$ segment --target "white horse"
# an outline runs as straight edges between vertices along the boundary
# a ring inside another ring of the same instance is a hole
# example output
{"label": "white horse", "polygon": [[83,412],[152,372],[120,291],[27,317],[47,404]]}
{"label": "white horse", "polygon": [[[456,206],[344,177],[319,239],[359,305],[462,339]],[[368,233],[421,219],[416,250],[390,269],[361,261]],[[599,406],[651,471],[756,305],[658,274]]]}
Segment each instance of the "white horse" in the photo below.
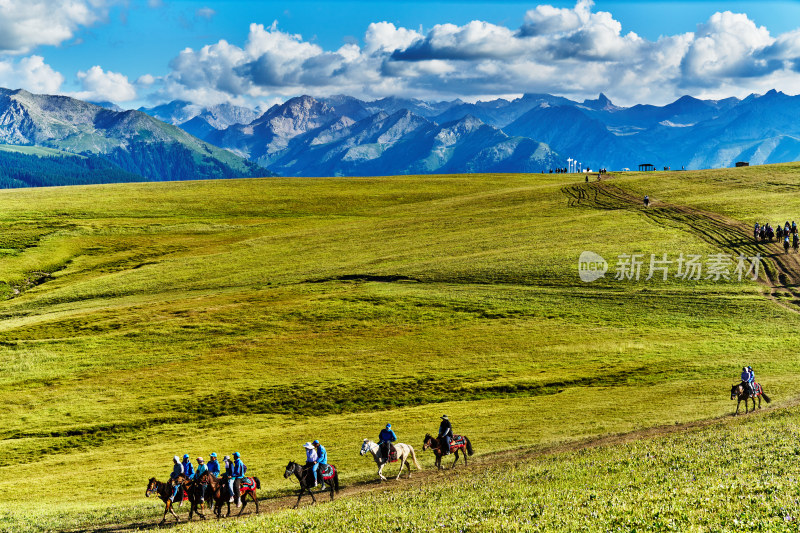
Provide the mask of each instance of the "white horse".
{"label": "white horse", "polygon": [[[404,466],[408,466],[408,476],[410,479],[411,473],[411,465],[407,458],[411,457],[417,469],[421,471],[421,467],[417,461],[413,447],[409,445],[401,443],[394,444],[400,463],[400,468],[396,479],[400,479]],[[381,480],[388,480],[382,473],[383,468],[389,462],[382,456],[382,451],[379,445],[365,437],[361,448],[360,455],[364,456],[367,452],[371,452],[375,461],[379,468],[378,473]]]}

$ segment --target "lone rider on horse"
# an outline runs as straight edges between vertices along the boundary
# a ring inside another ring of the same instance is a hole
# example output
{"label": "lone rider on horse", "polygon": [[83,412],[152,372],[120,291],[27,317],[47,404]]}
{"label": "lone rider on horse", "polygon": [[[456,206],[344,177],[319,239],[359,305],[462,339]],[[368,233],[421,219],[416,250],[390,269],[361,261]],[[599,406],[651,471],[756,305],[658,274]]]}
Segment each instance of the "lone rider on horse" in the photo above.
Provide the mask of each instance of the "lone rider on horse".
{"label": "lone rider on horse", "polygon": [[384,462],[389,462],[391,443],[397,441],[396,435],[392,428],[391,424],[387,423],[384,429],[382,429],[379,435],[378,442]]}
{"label": "lone rider on horse", "polygon": [[440,438],[444,438],[446,446],[444,451],[444,455],[450,455],[450,443],[453,436],[453,432],[451,422],[446,414],[441,416],[442,421],[440,424],[438,436]]}
{"label": "lone rider on horse", "polygon": [[750,367],[743,367],[741,377],[743,387],[748,396],[752,396],[754,393],[753,382],[754,384],[754,373]]}

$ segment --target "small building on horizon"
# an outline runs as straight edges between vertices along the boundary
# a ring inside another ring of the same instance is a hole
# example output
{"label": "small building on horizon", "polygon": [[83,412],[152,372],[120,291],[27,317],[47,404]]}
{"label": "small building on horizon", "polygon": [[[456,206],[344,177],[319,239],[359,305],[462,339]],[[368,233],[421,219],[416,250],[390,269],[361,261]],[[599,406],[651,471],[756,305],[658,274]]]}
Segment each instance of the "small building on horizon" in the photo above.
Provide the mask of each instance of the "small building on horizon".
{"label": "small building on horizon", "polygon": [[739,161],[735,163],[735,167],[747,167],[749,166],[749,162],[745,161]]}

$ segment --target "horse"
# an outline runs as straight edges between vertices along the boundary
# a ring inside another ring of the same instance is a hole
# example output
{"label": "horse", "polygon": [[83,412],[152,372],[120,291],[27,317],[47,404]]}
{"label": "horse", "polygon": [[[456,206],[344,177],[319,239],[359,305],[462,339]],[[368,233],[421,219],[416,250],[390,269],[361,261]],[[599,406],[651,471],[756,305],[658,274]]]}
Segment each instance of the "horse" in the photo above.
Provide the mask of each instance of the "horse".
{"label": "horse", "polygon": [[[432,449],[436,457],[435,463],[438,469],[444,469],[441,465],[441,460],[442,456],[447,454],[447,450],[445,450],[446,442],[445,438],[433,438],[430,434],[426,434],[423,443],[423,451],[429,448]],[[473,455],[473,449],[471,443],[467,437],[463,435],[464,442],[460,444],[453,444],[451,440],[451,450],[455,455],[455,460],[452,466],[454,469],[459,459],[459,451],[463,454],[465,467],[467,464],[467,456]],[[454,435],[452,440],[454,441],[462,436]]]}
{"label": "horse", "polygon": [[[421,470],[421,467],[417,461],[413,447],[404,443],[399,443],[394,446],[401,464],[396,480],[400,479],[404,466],[408,466],[408,478],[411,478],[411,465],[408,459],[410,456],[418,470]],[[380,446],[369,439],[365,438],[360,451],[360,455],[364,456],[367,452],[371,452],[375,461],[379,468],[377,473],[382,481],[388,480],[382,473],[383,468],[388,462],[388,458],[384,458],[382,451]]]}
{"label": "horse", "polygon": [[[227,508],[226,517],[230,516],[230,506],[232,495],[228,486],[227,480],[223,478],[217,478],[209,473],[206,473],[202,478],[204,482],[208,483],[211,495],[215,504],[215,513],[218,519],[221,517],[222,504],[226,504]],[[247,477],[248,482],[240,484],[240,499],[241,507],[237,517],[242,514],[247,504],[248,495],[254,503],[257,515],[259,512],[259,507],[256,490],[261,488],[260,481],[258,477]]]}
{"label": "horse", "polygon": [[756,398],[758,398],[758,408],[761,409],[761,399],[762,395],[767,404],[771,402],[771,398],[766,394],[760,384],[756,383],[753,385],[755,390],[755,394],[748,395],[745,391],[744,385],[740,383],[732,386],[731,393],[731,400],[737,399],[737,407],[734,416],[738,415],[741,401],[744,400],[746,409],[746,415],[748,412],[748,400],[753,399],[753,409],[755,412],[756,406]]}
{"label": "horse", "polygon": [[784,240],[783,245],[785,253],[788,253],[789,247],[790,245],[788,237],[785,237]]}
{"label": "horse", "polygon": [[792,243],[792,247],[796,254],[800,248],[800,239],[798,236],[798,234],[794,234],[793,236]]}
{"label": "horse", "polygon": [[[151,494],[157,494],[161,500],[165,503],[165,508],[162,520],[159,525],[164,524],[166,520],[166,516],[167,512],[171,513],[175,518],[175,522],[179,522],[179,518],[172,508],[172,499],[173,487],[168,483],[159,482],[155,477],[151,477],[148,483],[145,494],[146,497],[150,497]],[[177,493],[176,497],[178,501],[182,501],[184,489],[182,484]]]}
{"label": "horse", "polygon": [[[293,508],[297,508],[304,492],[308,492],[312,498],[312,504],[316,504],[316,499],[311,489],[314,487],[315,480],[312,465],[308,465],[302,466],[290,460],[284,473],[284,478],[287,479],[292,475],[296,477],[300,485],[300,490],[298,494],[298,499]],[[334,491],[339,492],[339,487],[338,472],[334,466],[330,465],[334,470],[334,475],[328,485],[332,502],[334,498]]]}

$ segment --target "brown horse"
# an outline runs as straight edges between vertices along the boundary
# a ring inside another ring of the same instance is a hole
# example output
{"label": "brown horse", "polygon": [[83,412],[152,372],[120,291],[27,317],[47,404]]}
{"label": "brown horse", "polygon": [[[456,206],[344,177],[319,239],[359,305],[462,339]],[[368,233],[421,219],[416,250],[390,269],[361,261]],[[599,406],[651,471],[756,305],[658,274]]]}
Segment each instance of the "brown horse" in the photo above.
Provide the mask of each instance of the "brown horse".
{"label": "brown horse", "polygon": [[[432,449],[436,457],[435,465],[439,469],[443,469],[441,462],[442,456],[447,454],[446,445],[446,440],[443,438],[433,438],[430,434],[426,434],[423,443],[423,451],[429,448]],[[457,439],[463,437],[455,434],[451,442],[450,451],[455,453],[455,460],[452,466],[454,469],[459,459],[459,451],[463,455],[465,467],[467,464],[467,456],[473,455],[473,449],[471,443],[467,437],[463,435],[464,443],[456,444],[452,443]]]}
{"label": "brown horse", "polygon": [[[173,486],[169,483],[163,483],[152,477],[149,481],[146,489],[145,496],[148,497],[152,494],[157,494],[161,500],[165,503],[164,515],[160,524],[164,524],[166,520],[166,516],[167,512],[171,513],[175,518],[175,522],[179,522],[179,518],[172,508],[172,500]],[[181,486],[178,491],[176,497],[178,501],[182,501],[184,490],[183,486]],[[185,479],[181,476],[178,481],[185,481]]]}
{"label": "brown horse", "polygon": [[744,385],[740,383],[732,386],[731,393],[731,400],[737,399],[737,407],[734,416],[738,415],[741,402],[744,400],[746,409],[746,415],[748,412],[748,400],[752,398],[753,404],[753,409],[755,412],[756,406],[756,397],[758,400],[758,408],[761,409],[761,399],[762,395],[767,404],[771,402],[771,398],[766,394],[760,384],[756,383],[754,385],[755,393],[748,395],[745,391]]}
{"label": "brown horse", "polygon": [[[205,473],[201,479],[203,482],[208,484],[208,497],[213,500],[215,506],[214,511],[217,518],[221,517],[222,504],[226,504],[227,508],[226,517],[230,516],[230,505],[232,497],[225,477],[217,478],[209,473]],[[240,487],[240,497],[241,507],[237,516],[242,514],[247,504],[247,496],[254,502],[257,515],[259,512],[259,507],[256,490],[261,488],[260,481],[257,477],[247,478],[253,481]]]}

